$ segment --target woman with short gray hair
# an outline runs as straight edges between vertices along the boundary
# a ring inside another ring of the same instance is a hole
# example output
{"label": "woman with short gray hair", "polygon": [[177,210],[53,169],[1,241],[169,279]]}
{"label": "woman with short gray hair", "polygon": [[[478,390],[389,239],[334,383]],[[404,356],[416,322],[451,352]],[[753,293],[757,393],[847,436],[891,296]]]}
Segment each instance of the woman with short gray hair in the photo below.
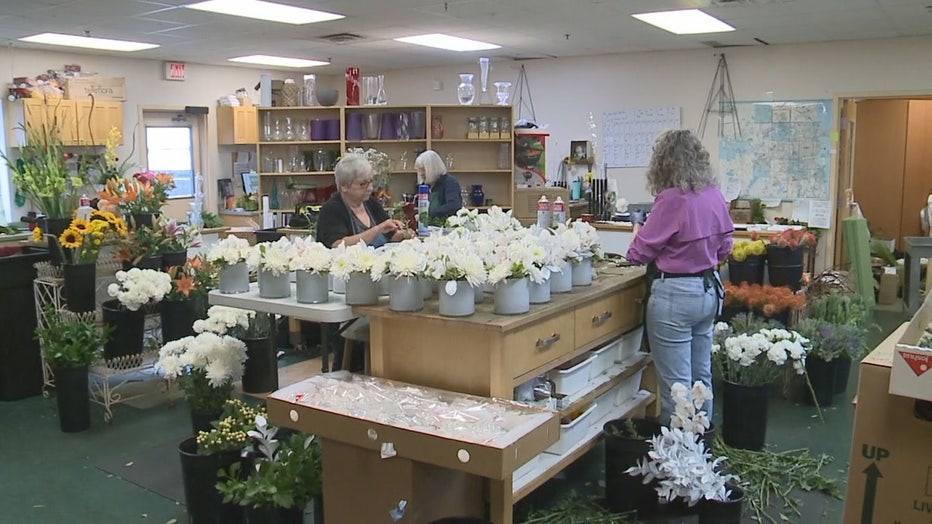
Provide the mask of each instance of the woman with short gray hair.
{"label": "woman with short gray hair", "polygon": [[[646,175],[648,188],[655,198],[649,217],[643,224],[638,223],[633,226],[634,237],[627,253],[629,262],[647,265],[647,297],[645,315],[645,335],[656,367],[661,404],[661,424],[669,423],[674,406],[670,386],[678,382],[689,388],[697,380],[712,390],[711,355],[713,323],[720,311],[724,295],[723,286],[716,268],[731,253],[733,228],[726,200],[718,187],[710,166],[709,155],[699,139],[689,130],[667,131],[657,139]],[[712,402],[707,402],[702,408],[712,419]]]}
{"label": "woman with short gray hair", "polygon": [[444,219],[455,214],[459,209],[463,207],[461,187],[457,179],[447,172],[447,168],[439,154],[432,150],[427,150],[418,155],[415,161],[415,168],[418,175],[419,183],[426,184],[431,187],[429,198],[429,207],[428,214],[430,218]]}

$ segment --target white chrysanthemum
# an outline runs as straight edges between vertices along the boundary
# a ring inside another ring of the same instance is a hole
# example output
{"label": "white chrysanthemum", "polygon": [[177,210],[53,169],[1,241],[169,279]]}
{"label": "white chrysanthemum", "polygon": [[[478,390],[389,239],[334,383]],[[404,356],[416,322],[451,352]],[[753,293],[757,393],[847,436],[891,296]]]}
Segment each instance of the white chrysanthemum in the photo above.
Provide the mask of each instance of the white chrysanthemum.
{"label": "white chrysanthemum", "polygon": [[225,238],[216,244],[208,251],[207,256],[208,260],[221,266],[227,266],[246,261],[251,251],[248,240],[231,235]]}
{"label": "white chrysanthemum", "polygon": [[316,274],[326,274],[330,271],[330,267],[332,260],[332,255],[331,250],[319,242],[299,237],[293,240],[293,244],[294,248],[290,265],[294,270],[307,271]]}
{"label": "white chrysanthemum", "polygon": [[108,294],[116,299],[126,308],[133,311],[137,311],[144,305],[161,301],[172,289],[172,279],[167,273],[145,269],[133,268],[128,271],[118,271],[115,276],[118,282],[108,285]]}

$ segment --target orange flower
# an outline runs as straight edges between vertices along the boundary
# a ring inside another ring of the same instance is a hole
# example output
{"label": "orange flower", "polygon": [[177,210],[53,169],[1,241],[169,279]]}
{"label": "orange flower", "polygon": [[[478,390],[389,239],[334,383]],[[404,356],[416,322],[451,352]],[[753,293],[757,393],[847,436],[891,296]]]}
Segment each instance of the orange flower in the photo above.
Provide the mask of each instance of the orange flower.
{"label": "orange flower", "polygon": [[169,186],[174,187],[173,178],[171,174],[165,173],[159,173],[155,175],[156,182],[164,186]]}
{"label": "orange flower", "polygon": [[129,262],[133,260],[133,256],[131,252],[128,247],[122,246],[119,250],[115,256],[116,260],[120,262]]}
{"label": "orange flower", "polygon": [[188,263],[191,268],[195,270],[201,269],[203,267],[203,263],[200,257],[194,257],[192,258],[188,258]]}
{"label": "orange flower", "polygon": [[189,297],[191,291],[195,290],[194,281],[194,277],[187,275],[183,275],[173,281],[176,288],[180,293],[184,294],[185,297]]}
{"label": "orange flower", "polygon": [[124,186],[125,190],[122,196],[123,202],[133,202],[137,200],[138,196],[138,192],[136,184],[131,183],[127,180],[124,180]]}

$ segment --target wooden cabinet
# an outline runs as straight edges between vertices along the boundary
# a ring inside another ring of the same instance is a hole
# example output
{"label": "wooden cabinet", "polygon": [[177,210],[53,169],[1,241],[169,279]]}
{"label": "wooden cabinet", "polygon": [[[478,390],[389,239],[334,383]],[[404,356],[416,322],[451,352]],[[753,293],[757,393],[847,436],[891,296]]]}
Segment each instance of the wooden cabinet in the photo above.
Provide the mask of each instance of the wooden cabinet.
{"label": "wooden cabinet", "polygon": [[219,106],[217,112],[218,144],[227,145],[256,144],[259,140],[258,110],[255,106],[239,107]]}
{"label": "wooden cabinet", "polygon": [[[285,183],[288,179],[297,190],[333,185],[333,163],[347,150],[353,148],[373,148],[389,155],[392,165],[388,189],[396,202],[402,194],[416,192],[417,178],[413,163],[420,152],[433,148],[448,164],[448,171],[458,179],[463,189],[471,196],[475,185],[482,186],[483,201],[474,206],[467,196],[466,207],[484,207],[488,204],[509,208],[513,205],[513,143],[512,132],[513,112],[510,106],[421,105],[415,106],[285,107],[218,107],[218,144],[256,144],[262,194],[277,194],[279,205],[272,211],[292,212],[294,192],[286,193]],[[408,137],[399,138],[399,129],[405,126]],[[471,121],[475,125],[473,133],[470,127]],[[358,125],[361,135],[354,133]]]}
{"label": "wooden cabinet", "polygon": [[98,102],[54,99],[37,99],[18,100],[8,105],[8,142],[11,147],[17,147],[26,142],[27,138],[24,128],[31,128],[43,130],[57,130],[65,146],[100,146],[105,145],[111,129],[115,127],[123,132],[123,104],[119,102]]}
{"label": "wooden cabinet", "polygon": [[77,144],[82,145],[105,146],[112,129],[116,127],[120,132],[119,144],[123,145],[123,106],[122,102],[88,101],[75,101],[76,107],[76,126]]}

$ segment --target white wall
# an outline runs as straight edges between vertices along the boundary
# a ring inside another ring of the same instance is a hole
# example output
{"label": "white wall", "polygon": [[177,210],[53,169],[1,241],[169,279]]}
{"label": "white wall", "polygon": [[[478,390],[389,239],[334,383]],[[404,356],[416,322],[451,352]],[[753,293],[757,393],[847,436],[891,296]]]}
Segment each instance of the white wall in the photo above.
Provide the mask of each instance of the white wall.
{"label": "white wall", "polygon": [[[251,92],[262,70],[236,67],[211,66],[198,64],[187,64],[187,81],[162,81],[162,61],[105,57],[92,55],[35,51],[5,47],[0,52],[0,70],[9,82],[16,76],[33,77],[49,69],[61,70],[64,64],[80,63],[84,72],[93,72],[105,76],[120,76],[126,79],[127,100],[124,104],[124,130],[125,144],[119,151],[121,160],[131,152],[132,134],[136,130],[136,162],[139,167],[144,161],[140,130],[136,129],[140,106],[182,108],[186,106],[206,106],[210,108],[208,119],[208,141],[205,180],[208,210],[215,209],[216,178],[231,176],[230,154],[235,150],[230,147],[218,147],[216,141],[216,113],[217,99],[244,86]],[[25,209],[13,209],[12,218],[17,221]],[[7,178],[6,165],[0,161],[0,175]],[[13,204],[5,198],[4,203],[8,210]],[[274,78],[283,78],[282,74],[273,72]],[[7,148],[4,141],[0,147]]]}

